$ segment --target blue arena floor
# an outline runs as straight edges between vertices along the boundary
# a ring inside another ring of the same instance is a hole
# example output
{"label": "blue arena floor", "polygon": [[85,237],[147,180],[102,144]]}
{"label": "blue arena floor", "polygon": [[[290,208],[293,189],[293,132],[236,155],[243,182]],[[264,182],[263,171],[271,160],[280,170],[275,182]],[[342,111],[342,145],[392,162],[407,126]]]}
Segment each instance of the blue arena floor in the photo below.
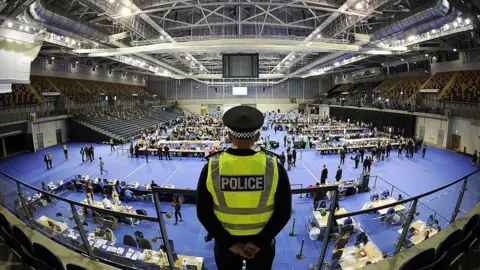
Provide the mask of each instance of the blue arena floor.
{"label": "blue arena floor", "polygon": [[[197,158],[183,158],[173,157],[172,161],[159,160],[155,157],[150,157],[150,162],[146,163],[144,158],[129,158],[126,151],[110,152],[110,147],[106,145],[95,145],[95,162],[82,162],[79,152],[82,143],[68,143],[69,160],[64,159],[62,146],[55,146],[32,153],[22,154],[0,161],[0,170],[32,185],[40,187],[42,181],[46,183],[63,179],[68,179],[77,174],[87,174],[91,176],[100,176],[97,157],[102,157],[108,174],[103,178],[115,178],[129,182],[149,183],[152,179],[162,186],[170,184],[178,188],[196,188],[198,177],[205,162]],[[451,182],[473,171],[470,158],[450,151],[428,146],[426,158],[422,158],[420,152],[411,159],[397,156],[396,152],[392,151],[391,157],[384,161],[373,164],[371,175],[377,177],[376,190],[392,189],[387,181],[395,186],[394,197],[399,193],[405,198],[423,193]],[[307,219],[312,219],[312,200],[295,196],[294,201],[294,210],[291,221],[277,237],[275,264],[273,269],[308,269],[308,265],[317,263],[322,241],[311,241],[306,231]],[[203,239],[206,233],[197,219],[194,205],[182,205],[182,211],[184,222],[174,225],[174,219],[166,220],[169,237],[174,240],[176,249],[178,253],[205,257],[206,270],[216,269],[213,256],[213,242],[205,243]],[[290,181],[294,188],[299,188],[299,183],[305,187],[319,179],[322,165],[325,164],[329,170],[329,179],[333,179],[339,160],[339,155],[318,155],[314,150],[306,150],[298,154],[296,167],[289,171]],[[443,227],[447,225],[457,200],[460,184],[436,193],[424,199],[418,207],[419,216],[415,218],[426,220],[430,214],[435,214]],[[378,214],[369,214],[354,217],[355,221],[360,222],[361,229],[367,232],[372,241],[385,253],[393,252],[398,233],[399,226],[381,224]],[[147,238],[160,235],[157,223],[142,223],[136,227],[122,225],[114,232],[120,244],[124,234],[132,234],[136,230],[142,230]],[[459,216],[472,208],[478,202],[480,190],[480,180],[472,178],[462,204]],[[361,193],[341,199],[340,206],[351,212],[360,210],[371,193]],[[362,169],[355,169],[349,154],[343,167],[343,179],[357,179]],[[53,204],[39,209],[35,213],[35,217],[46,215],[54,218],[55,213],[66,206]],[[155,216],[155,207],[142,201],[130,203],[135,208],[145,209],[149,215]],[[69,192],[62,195],[67,198],[80,201],[85,198],[84,192]],[[42,156],[49,151],[53,156],[53,169],[47,170]],[[283,132],[274,133],[269,131],[272,140],[280,140],[283,147]],[[299,253],[302,238],[305,242],[303,260],[296,259],[295,255]],[[292,228],[294,218],[296,236],[292,237],[288,235]],[[331,253],[332,243],[329,242],[328,259]],[[92,231],[95,225],[91,221],[88,230]],[[372,188],[375,181],[373,176],[369,182]],[[0,179],[0,188],[4,188],[5,182]],[[165,210],[169,208],[169,204],[161,204]],[[158,248],[158,243],[153,243],[153,249]],[[354,237],[350,237],[350,243],[354,242]],[[277,152],[285,149],[281,147]]]}

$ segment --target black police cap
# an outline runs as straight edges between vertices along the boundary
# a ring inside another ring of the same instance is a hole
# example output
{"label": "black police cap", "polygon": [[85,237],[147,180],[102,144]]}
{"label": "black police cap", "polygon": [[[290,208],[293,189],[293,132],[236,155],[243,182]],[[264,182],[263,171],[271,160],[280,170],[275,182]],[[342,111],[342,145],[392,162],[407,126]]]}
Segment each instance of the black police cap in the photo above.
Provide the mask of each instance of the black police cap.
{"label": "black police cap", "polygon": [[248,106],[238,106],[230,109],[226,112],[223,117],[223,121],[228,130],[232,135],[234,137],[240,139],[249,139],[255,137],[259,132],[264,123],[264,116],[258,109]]}

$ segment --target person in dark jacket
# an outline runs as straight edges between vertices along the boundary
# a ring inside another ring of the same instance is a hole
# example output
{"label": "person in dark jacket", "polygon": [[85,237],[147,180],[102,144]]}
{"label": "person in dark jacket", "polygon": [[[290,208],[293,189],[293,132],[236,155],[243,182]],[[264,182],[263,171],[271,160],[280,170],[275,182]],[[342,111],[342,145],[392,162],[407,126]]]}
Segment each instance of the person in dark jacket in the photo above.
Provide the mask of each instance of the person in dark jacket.
{"label": "person in dark jacket", "polygon": [[427,146],[424,142],[422,152],[422,157],[425,158],[427,147]]}
{"label": "person in dark jacket", "polygon": [[85,156],[85,152],[84,147],[81,147],[80,152],[82,158],[82,162],[86,161],[85,160],[84,158]]}
{"label": "person in dark jacket", "polygon": [[[325,195],[326,195],[325,192],[321,191],[316,191],[318,192],[313,193],[313,210],[316,211],[317,211],[319,204],[320,200],[323,200]],[[320,187],[320,183],[318,181],[315,185],[315,189],[316,188]]]}
{"label": "person in dark jacket", "polygon": [[361,157],[361,161],[363,164],[364,158],[365,150],[362,145],[359,149],[360,157]]}
{"label": "person in dark jacket", "polygon": [[139,155],[139,151],[140,147],[138,144],[139,143],[137,143],[134,148],[135,156],[137,159]]}
{"label": "person in dark jacket", "polygon": [[49,164],[49,158],[48,153],[44,155],[44,162],[46,163],[47,169],[47,170],[50,169]]}
{"label": "person in dark jacket", "polygon": [[[179,221],[183,221],[183,219],[180,211],[181,209],[181,204],[180,199],[178,194],[174,194],[172,202],[172,208],[174,208],[175,212],[175,225],[177,225]],[[180,220],[177,219],[180,217]]]}
{"label": "person in dark jacket", "polygon": [[392,150],[392,146],[390,142],[389,141],[386,147],[386,157],[389,158],[390,156],[390,151]]}
{"label": "person in dark jacket", "polygon": [[478,157],[477,152],[477,150],[475,150],[472,157],[472,166],[476,166],[477,164]]}
{"label": "person in dark jacket", "polygon": [[369,167],[369,157],[367,156],[364,161],[363,164],[363,173],[364,173],[366,172],[368,167]]}
{"label": "person in dark jacket", "polygon": [[164,152],[166,160],[171,160],[170,155],[169,148],[166,144],[164,147]]}
{"label": "person in dark jacket", "polygon": [[132,144],[131,142],[129,150],[130,156],[130,158],[133,158],[134,152],[133,142]]}
{"label": "person in dark jacket", "polygon": [[323,165],[323,169],[321,173],[321,179],[320,183],[323,184],[325,184],[326,180],[328,176],[328,168],[327,170],[326,165]]}
{"label": "person in dark jacket", "polygon": [[92,160],[91,161],[95,159],[94,154],[94,149],[93,144],[91,147],[90,145],[91,155]]}
{"label": "person in dark jacket", "polygon": [[344,164],[345,162],[346,151],[345,149],[341,149],[340,152],[340,165]]}
{"label": "person in dark jacket", "polygon": [[296,167],[296,162],[297,152],[295,147],[292,152],[292,166],[295,167]]}
{"label": "person in dark jacket", "polygon": [[337,182],[341,180],[342,176],[342,170],[340,166],[338,166],[338,167],[335,178]]}

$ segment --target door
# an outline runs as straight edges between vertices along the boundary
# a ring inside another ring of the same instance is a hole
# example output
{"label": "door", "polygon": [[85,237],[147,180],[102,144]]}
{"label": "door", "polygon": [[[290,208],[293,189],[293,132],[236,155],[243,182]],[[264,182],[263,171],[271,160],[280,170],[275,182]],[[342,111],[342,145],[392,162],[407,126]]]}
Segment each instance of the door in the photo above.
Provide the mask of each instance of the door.
{"label": "door", "polygon": [[43,133],[37,133],[37,145],[38,149],[43,149],[44,147]]}
{"label": "door", "polygon": [[452,138],[451,149],[458,150],[459,150],[461,141],[461,137],[460,135],[452,134]]}
{"label": "door", "polygon": [[420,126],[419,137],[423,139],[424,139],[425,133],[425,126]]}
{"label": "door", "polygon": [[444,137],[444,130],[438,130],[437,141],[437,145],[441,146],[443,145]]}
{"label": "door", "polygon": [[56,134],[57,144],[61,144],[63,143],[62,138],[62,133],[61,129],[57,129],[56,132]]}

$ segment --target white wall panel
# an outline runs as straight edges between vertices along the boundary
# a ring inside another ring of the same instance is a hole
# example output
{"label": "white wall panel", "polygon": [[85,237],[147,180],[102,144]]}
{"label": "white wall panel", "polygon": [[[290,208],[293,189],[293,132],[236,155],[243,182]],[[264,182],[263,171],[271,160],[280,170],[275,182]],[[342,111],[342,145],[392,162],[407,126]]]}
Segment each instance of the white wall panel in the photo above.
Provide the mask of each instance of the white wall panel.
{"label": "white wall panel", "polygon": [[419,136],[422,125],[425,129],[424,141],[430,144],[437,145],[438,135],[438,130],[444,130],[444,138],[442,144],[438,146],[446,147],[448,130],[448,120],[444,119],[437,118],[433,118],[421,116],[416,116],[416,124],[415,135]]}
{"label": "white wall panel", "polygon": [[35,152],[38,148],[37,134],[42,132],[43,137],[44,148],[55,145],[57,144],[56,131],[58,129],[62,130],[62,142],[68,141],[69,129],[66,116],[61,117],[57,117],[43,118],[42,117],[41,122],[32,122],[32,132],[34,147]]}
{"label": "white wall panel", "polygon": [[466,152],[472,155],[475,150],[480,151],[480,122],[475,120],[462,118],[456,118],[456,117],[451,120],[452,122],[453,120],[451,133],[448,135],[455,134],[461,136],[460,146],[460,150],[463,151],[464,147],[466,148]]}

